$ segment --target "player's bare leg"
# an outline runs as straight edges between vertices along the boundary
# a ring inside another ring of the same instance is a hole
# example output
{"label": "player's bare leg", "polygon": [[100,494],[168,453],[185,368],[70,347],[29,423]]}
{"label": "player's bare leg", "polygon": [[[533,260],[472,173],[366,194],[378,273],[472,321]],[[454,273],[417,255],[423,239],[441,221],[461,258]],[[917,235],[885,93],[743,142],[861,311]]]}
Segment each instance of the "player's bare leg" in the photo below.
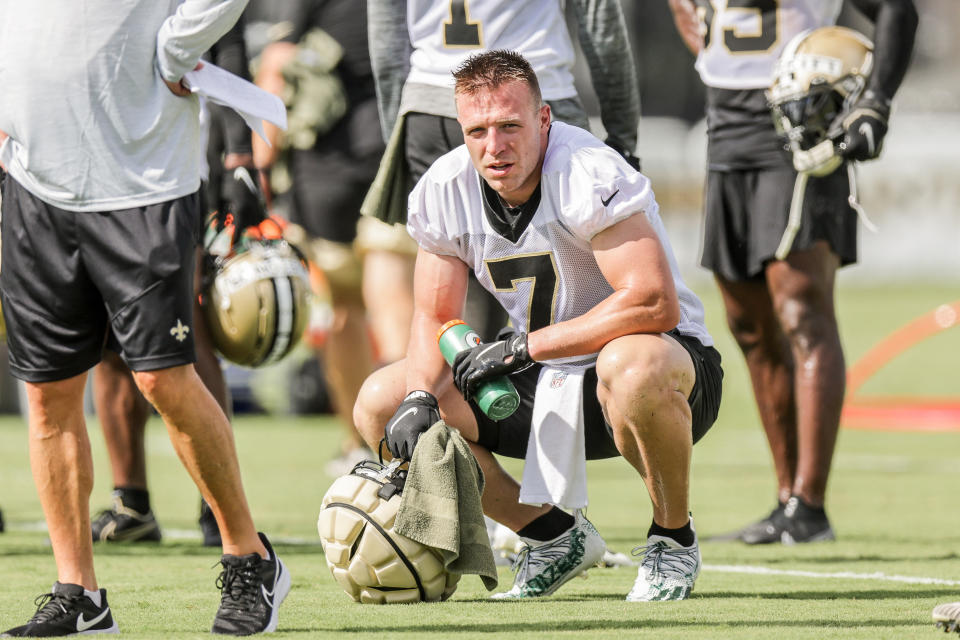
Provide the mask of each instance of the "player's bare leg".
{"label": "player's bare leg", "polygon": [[822,241],[810,249],[791,253],[786,260],[773,262],[767,268],[767,278],[775,308],[784,332],[789,339],[795,365],[795,395],[797,407],[798,462],[792,492],[813,507],[822,507],[838,431],[845,388],[845,365],[835,314],[833,296],[836,271],[840,260]]}
{"label": "player's bare leg", "polygon": [[626,599],[633,602],[686,599],[690,595],[701,568],[701,556],[689,509],[689,476],[692,447],[692,414],[688,399],[695,383],[695,372],[692,358],[677,341],[666,335],[641,334],[621,337],[610,342],[601,351],[597,361],[597,394],[606,419],[612,428],[616,447],[643,477],[653,506],[653,521],[647,533],[646,544],[635,552],[642,550],[637,578]]}
{"label": "player's bare leg", "polygon": [[355,428],[353,420],[353,407],[365,379],[373,369],[372,354],[363,305],[357,300],[348,300],[338,303],[335,298],[333,310],[333,320],[324,349],[326,378],[333,395],[333,403],[339,418],[344,427],[345,440],[344,447],[345,451],[366,446],[364,440]]}
{"label": "player's bare leg", "polygon": [[114,487],[132,488],[146,490],[147,486],[144,432],[150,409],[149,404],[139,391],[128,367],[117,354],[109,350],[104,350],[101,362],[94,368],[94,402],[110,460]]}
{"label": "player's bare leg", "polygon": [[766,283],[762,281],[731,281],[716,275],[716,280],[723,298],[729,328],[744,356],[750,377],[755,400],[774,464],[776,476],[778,501],[784,505],[790,497],[796,473],[797,455],[796,406],[794,399],[794,368],[790,345],[780,326]]}
{"label": "player's bare leg", "polygon": [[268,555],[255,529],[243,489],[233,435],[226,417],[214,398],[201,382],[192,364],[159,370],[135,372],[134,376],[140,390],[157,409],[167,426],[171,440],[178,455],[216,517],[222,536],[224,554],[243,555],[257,552],[264,558]]}
{"label": "player's bare leg", "polygon": [[78,584],[89,590],[97,590],[93,564],[92,539],[90,535],[89,500],[93,484],[93,464],[83,411],[83,394],[87,375],[86,373],[64,380],[41,383],[25,383],[29,410],[29,447],[32,473],[45,516],[58,573],[58,582],[65,584]]}
{"label": "player's bare leg", "polygon": [[380,360],[385,363],[395,362],[404,358],[406,354],[409,328],[413,314],[413,293],[412,289],[414,262],[414,256],[380,249],[367,251],[364,258],[363,297],[370,324],[378,349]]}
{"label": "player's bare leg", "polygon": [[630,335],[613,340],[603,348],[597,362],[598,385],[597,393],[606,418],[613,429],[615,443],[623,456],[643,476],[653,507],[654,521],[662,527],[673,529],[683,527],[689,520],[689,474],[692,446],[691,411],[687,400],[695,382],[693,364],[687,352],[672,338],[659,335]]}

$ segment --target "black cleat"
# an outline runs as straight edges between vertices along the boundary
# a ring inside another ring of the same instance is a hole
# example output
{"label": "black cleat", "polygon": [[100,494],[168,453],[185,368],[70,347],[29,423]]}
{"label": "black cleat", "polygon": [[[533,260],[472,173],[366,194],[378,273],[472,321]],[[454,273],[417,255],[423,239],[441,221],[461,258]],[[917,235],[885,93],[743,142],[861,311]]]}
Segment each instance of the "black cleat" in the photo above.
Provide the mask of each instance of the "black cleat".
{"label": "black cleat", "polygon": [[113,508],[101,511],[91,524],[93,542],[157,542],[161,540],[161,532],[157,521],[151,511],[141,513],[124,505],[122,498],[118,492],[113,493]]}
{"label": "black cleat", "polygon": [[83,586],[55,582],[51,592],[40,596],[35,601],[37,611],[27,624],[5,631],[0,637],[45,637],[88,634],[111,633],[119,633],[118,627],[113,618],[107,601],[105,588],[99,590],[100,606],[84,594]]}
{"label": "black cleat", "polygon": [[796,496],[792,496],[788,501],[784,509],[783,528],[781,532],[781,542],[786,545],[830,541],[835,540],[835,535],[823,508],[815,509],[805,504]]}
{"label": "black cleat", "polygon": [[783,530],[785,517],[784,514],[785,505],[779,503],[776,508],[770,512],[768,516],[743,528],[737,535],[737,539],[749,545],[777,543],[781,541],[781,535]]}
{"label": "black cleat", "polygon": [[202,535],[204,547],[222,547],[222,540],[218,524],[212,511],[206,501],[201,498],[200,513],[198,522]]}
{"label": "black cleat", "polygon": [[289,591],[291,582],[289,573],[274,551],[265,535],[260,533],[260,538],[270,556],[265,560],[255,553],[243,556],[223,555],[220,560],[223,570],[217,580],[217,585],[221,590],[221,603],[216,615],[212,629],[213,634],[247,635],[274,631],[277,626],[279,607]]}

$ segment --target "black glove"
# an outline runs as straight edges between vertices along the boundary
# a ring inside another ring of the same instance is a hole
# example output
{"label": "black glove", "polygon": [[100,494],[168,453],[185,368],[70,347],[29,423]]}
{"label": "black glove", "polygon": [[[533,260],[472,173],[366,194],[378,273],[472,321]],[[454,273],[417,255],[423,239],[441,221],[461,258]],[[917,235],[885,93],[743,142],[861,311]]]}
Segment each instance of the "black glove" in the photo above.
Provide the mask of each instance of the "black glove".
{"label": "black glove", "polygon": [[878,157],[881,151],[883,138],[888,129],[887,125],[890,111],[890,100],[871,91],[867,91],[843,122],[844,136],[839,146],[840,154],[850,160],[870,160]]}
{"label": "black glove", "polygon": [[453,365],[454,383],[468,401],[473,396],[478,385],[486,379],[519,371],[534,363],[528,352],[526,333],[510,335],[496,342],[481,344],[468,350],[461,351],[455,358]]}
{"label": "black glove", "polygon": [[265,212],[259,188],[259,178],[257,170],[244,167],[239,167],[224,172],[220,199],[217,209],[217,231],[221,230],[228,224],[228,216],[232,217],[233,229],[233,243],[237,242],[244,230],[251,226],[257,225],[265,219]]}
{"label": "black glove", "polygon": [[626,148],[609,138],[605,142],[606,145],[617,151],[631,167],[637,171],[641,171],[641,162],[639,158],[634,155],[632,151]]}
{"label": "black glove", "polygon": [[385,439],[387,447],[394,456],[406,460],[410,460],[420,435],[425,432],[440,419],[437,397],[425,391],[412,391],[404,399],[385,427]]}

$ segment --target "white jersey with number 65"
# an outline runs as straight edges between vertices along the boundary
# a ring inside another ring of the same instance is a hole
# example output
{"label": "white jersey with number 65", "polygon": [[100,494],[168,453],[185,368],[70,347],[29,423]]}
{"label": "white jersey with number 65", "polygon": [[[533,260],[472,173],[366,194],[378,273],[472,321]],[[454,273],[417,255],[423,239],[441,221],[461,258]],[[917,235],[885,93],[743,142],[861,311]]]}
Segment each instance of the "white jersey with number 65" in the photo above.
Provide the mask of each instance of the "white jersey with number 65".
{"label": "white jersey with number 65", "polygon": [[[540,204],[529,223],[513,240],[496,231],[485,208],[481,177],[472,165],[466,146],[461,146],[437,160],[419,182],[409,197],[408,231],[425,251],[459,258],[474,271],[479,282],[494,295],[510,316],[513,326],[527,332],[582,315],[613,292],[595,260],[590,241],[597,234],[631,215],[645,215],[657,234],[667,256],[681,307],[680,333],[697,337],[705,346],[714,344],[704,325],[704,314],[701,302],[683,282],[658,211],[649,180],[626,164],[620,155],[586,131],[560,122],[553,122],[542,170]],[[585,363],[595,358],[594,354],[563,361]]]}
{"label": "white jersey with number 65", "polygon": [[835,24],[843,0],[695,0],[704,41],[695,66],[706,86],[729,89],[753,89],[770,87],[773,76],[774,66],[786,44],[796,35],[804,31]]}

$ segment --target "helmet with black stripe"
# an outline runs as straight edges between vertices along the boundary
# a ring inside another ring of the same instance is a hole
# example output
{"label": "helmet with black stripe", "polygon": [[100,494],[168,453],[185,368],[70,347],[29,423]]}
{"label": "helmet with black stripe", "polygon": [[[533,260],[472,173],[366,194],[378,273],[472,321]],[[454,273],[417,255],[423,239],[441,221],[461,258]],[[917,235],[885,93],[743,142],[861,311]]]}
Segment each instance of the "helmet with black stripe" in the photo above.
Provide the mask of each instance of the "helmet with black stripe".
{"label": "helmet with black stripe", "polygon": [[387,466],[371,461],[364,461],[355,466],[352,472],[336,479],[324,496],[318,520],[318,529],[328,566],[335,580],[351,598],[362,603],[386,604],[447,600],[456,590],[461,575],[447,571],[440,551],[395,532],[394,527],[407,472],[399,467],[400,459]]}
{"label": "helmet with black stripe", "polygon": [[241,246],[225,257],[212,257],[213,265],[204,287],[201,303],[215,349],[227,360],[245,367],[258,367],[279,361],[297,345],[305,329],[309,312],[310,283],[306,264],[301,254],[284,239],[246,238]]}

